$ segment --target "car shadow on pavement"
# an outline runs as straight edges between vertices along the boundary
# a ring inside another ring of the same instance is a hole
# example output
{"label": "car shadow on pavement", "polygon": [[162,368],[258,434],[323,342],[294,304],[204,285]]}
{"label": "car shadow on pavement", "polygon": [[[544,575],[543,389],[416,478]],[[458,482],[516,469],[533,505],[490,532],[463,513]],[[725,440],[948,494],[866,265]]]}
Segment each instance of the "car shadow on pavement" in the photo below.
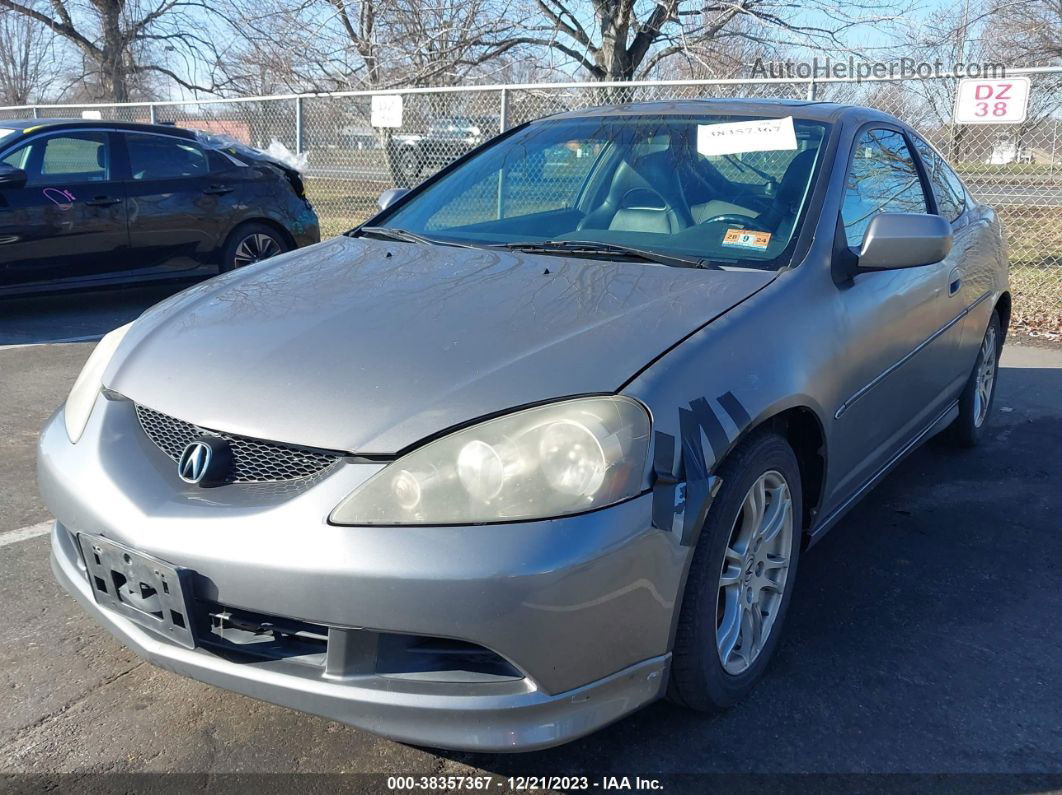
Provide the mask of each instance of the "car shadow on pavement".
{"label": "car shadow on pavement", "polygon": [[[783,642],[769,672],[748,700],[721,714],[704,716],[661,702],[584,739],[552,750],[520,755],[442,753],[449,758],[502,775],[651,775],[722,772],[1062,773],[1062,590],[1057,586],[1062,570],[1062,369],[1009,367],[1002,369],[995,414],[981,447],[959,451],[936,439],[910,456],[803,559]],[[1016,780],[993,791],[1025,788]]]}
{"label": "car shadow on pavement", "polygon": [[188,286],[189,282],[177,284],[110,290],[89,290],[28,297],[0,298],[0,346],[65,342],[95,341],[109,331],[133,320],[149,307]]}

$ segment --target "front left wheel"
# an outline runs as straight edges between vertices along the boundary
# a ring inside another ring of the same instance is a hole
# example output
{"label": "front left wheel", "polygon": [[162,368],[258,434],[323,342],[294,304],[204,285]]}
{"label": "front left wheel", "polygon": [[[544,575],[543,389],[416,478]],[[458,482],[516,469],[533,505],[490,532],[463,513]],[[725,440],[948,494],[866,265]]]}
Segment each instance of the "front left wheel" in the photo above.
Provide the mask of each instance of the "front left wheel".
{"label": "front left wheel", "polygon": [[717,472],[723,482],[710,509],[695,550],[685,590],[673,652],[668,698],[682,705],[706,712],[728,707],[745,697],[763,674],[777,646],[793,589],[800,548],[802,527],[801,482],[798,462],[789,444],[775,432],[762,432],[752,437],[729,455]]}

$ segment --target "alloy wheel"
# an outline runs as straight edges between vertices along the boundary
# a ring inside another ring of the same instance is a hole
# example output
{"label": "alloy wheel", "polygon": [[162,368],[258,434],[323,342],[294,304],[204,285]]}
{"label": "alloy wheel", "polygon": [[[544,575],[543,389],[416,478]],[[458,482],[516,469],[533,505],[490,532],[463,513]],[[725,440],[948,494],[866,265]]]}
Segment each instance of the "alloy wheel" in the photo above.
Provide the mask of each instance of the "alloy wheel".
{"label": "alloy wheel", "polygon": [[996,345],[996,328],[990,324],[982,343],[980,362],[976,376],[976,383],[974,393],[974,421],[975,427],[981,427],[987,417],[996,375],[997,364]]}
{"label": "alloy wheel", "polygon": [[282,252],[280,244],[270,235],[256,232],[245,237],[235,249],[234,260],[234,267],[239,268],[269,258]]}
{"label": "alloy wheel", "polygon": [[716,614],[716,645],[720,660],[726,672],[732,675],[742,674],[755,662],[769,637],[781,608],[788,575],[793,533],[793,502],[787,481],[778,471],[770,470],[759,477],[748,490],[731,532],[720,572]]}

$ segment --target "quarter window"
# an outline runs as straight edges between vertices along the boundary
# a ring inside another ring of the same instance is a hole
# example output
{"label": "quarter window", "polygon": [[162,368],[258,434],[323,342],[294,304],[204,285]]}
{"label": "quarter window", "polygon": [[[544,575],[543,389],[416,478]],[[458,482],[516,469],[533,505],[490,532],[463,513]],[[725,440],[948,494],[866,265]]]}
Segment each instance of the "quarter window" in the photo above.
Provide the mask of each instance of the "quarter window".
{"label": "quarter window", "polygon": [[138,134],[127,134],[126,138],[129,155],[132,180],[156,180],[198,176],[207,174],[209,170],[207,158],[201,147],[190,141],[158,135]]}
{"label": "quarter window", "polygon": [[937,204],[939,214],[950,221],[955,221],[965,209],[965,191],[958,177],[938,154],[923,139],[915,138],[915,144],[927,173]]}
{"label": "quarter window", "polygon": [[917,169],[903,136],[898,132],[876,128],[862,135],[855,146],[847,179],[841,214],[848,244],[853,247],[861,246],[866,230],[874,216],[883,212],[926,213],[928,208]]}

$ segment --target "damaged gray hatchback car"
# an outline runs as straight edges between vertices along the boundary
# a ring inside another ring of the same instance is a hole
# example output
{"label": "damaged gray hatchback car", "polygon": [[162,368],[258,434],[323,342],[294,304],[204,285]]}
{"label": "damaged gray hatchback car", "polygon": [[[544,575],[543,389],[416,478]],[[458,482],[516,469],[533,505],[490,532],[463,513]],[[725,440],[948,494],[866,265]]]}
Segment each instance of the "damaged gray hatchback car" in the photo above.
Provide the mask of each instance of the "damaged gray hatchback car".
{"label": "damaged gray hatchback car", "polygon": [[627,105],[566,114],[516,127],[454,163],[409,193],[392,191],[372,222],[336,239],[229,273],[185,291],[103,338],[40,440],[39,482],[57,521],[52,538],[54,574],[94,618],[146,659],[195,679],[418,744],[485,751],[539,749],[584,735],[664,695],[696,709],[722,709],[747,695],[777,649],[802,550],[820,538],[909,451],[940,430],[960,444],[975,444],[989,414],[1010,306],[1006,257],[996,213],[972,199],[939,154],[908,126],[877,111],[823,103],[707,101]]}

